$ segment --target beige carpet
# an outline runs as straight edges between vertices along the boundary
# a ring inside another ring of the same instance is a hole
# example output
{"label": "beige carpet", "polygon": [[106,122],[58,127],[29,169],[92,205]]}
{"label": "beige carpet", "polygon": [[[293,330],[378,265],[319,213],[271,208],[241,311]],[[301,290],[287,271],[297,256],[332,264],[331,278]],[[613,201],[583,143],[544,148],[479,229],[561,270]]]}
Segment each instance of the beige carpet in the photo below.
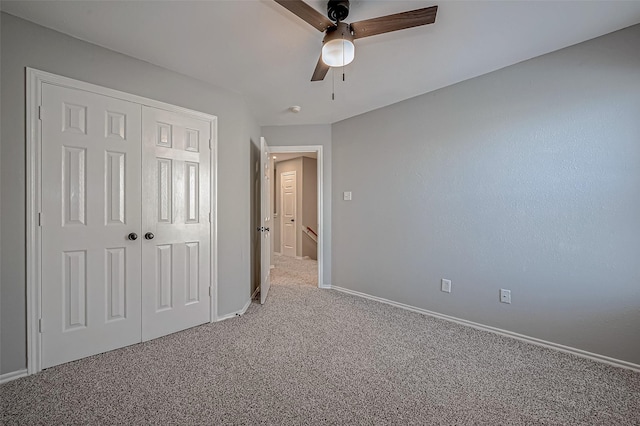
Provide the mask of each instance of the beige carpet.
{"label": "beige carpet", "polygon": [[271,283],[277,285],[292,285],[294,286],[301,285],[317,287],[318,273],[318,265],[316,260],[308,259],[298,259],[291,257],[280,255],[274,255],[274,264],[275,268],[271,270]]}
{"label": "beige carpet", "polygon": [[253,304],[244,316],[219,323],[200,326],[170,336],[59,366],[0,386],[2,424],[181,424],[310,425],[314,424],[511,425],[640,425],[640,374],[602,364],[330,290],[321,290],[301,277],[312,277],[304,263],[293,262],[292,267],[273,269],[273,286],[265,306]]}

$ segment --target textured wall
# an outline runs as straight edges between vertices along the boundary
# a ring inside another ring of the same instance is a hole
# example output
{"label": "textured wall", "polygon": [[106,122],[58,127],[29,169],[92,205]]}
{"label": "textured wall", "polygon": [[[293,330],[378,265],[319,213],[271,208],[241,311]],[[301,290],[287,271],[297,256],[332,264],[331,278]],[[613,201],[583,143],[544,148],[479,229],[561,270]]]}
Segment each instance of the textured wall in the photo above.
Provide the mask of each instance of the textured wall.
{"label": "textured wall", "polygon": [[325,285],[330,285],[332,281],[332,257],[331,252],[332,240],[332,152],[331,125],[325,125],[272,126],[264,126],[261,128],[262,134],[271,146],[302,146],[319,145],[323,147],[323,175],[324,180],[323,193],[323,210],[324,228],[321,232],[323,237],[323,280]]}
{"label": "textured wall", "polygon": [[[640,70],[640,26],[636,26],[332,125],[333,203],[333,284],[384,298],[640,364]],[[512,290],[512,305],[497,302],[500,287]],[[440,291],[440,278],[451,278],[454,290],[449,294]],[[342,191],[353,191],[353,202],[342,201]]]}
{"label": "textured wall", "polygon": [[[301,229],[307,226],[312,228],[317,233],[317,213],[318,209],[317,200],[317,160],[303,156],[302,160],[303,164],[302,197],[302,208],[303,212],[302,216]],[[301,235],[302,243],[302,257],[308,256],[312,259],[317,259],[317,243],[312,240],[304,231]]]}
{"label": "textured wall", "polygon": [[[1,282],[2,272],[2,227],[0,224],[0,374],[6,371],[2,369],[2,337],[3,333],[2,322],[2,313],[3,307],[2,299],[3,299],[1,290],[2,286],[2,280]],[[2,130],[2,102],[0,101],[0,192],[2,187],[2,152],[1,148]],[[0,19],[0,72],[2,69],[2,45],[1,41],[2,31],[2,19]],[[1,73],[0,76],[0,99],[2,98],[2,84]],[[0,216],[1,218],[2,206],[2,198],[0,195]],[[0,12],[2,8],[2,3],[0,0]],[[9,372],[14,370],[5,370]]]}
{"label": "textured wall", "polygon": [[2,202],[0,219],[2,259],[0,288],[1,298],[1,374],[26,368],[25,247],[25,178],[25,67],[32,67],[57,74],[212,114],[218,116],[218,229],[219,259],[218,314],[223,315],[240,310],[249,299],[251,286],[250,241],[250,145],[259,139],[259,128],[248,112],[244,101],[239,95],[213,87],[181,75],[47,29],[3,13],[1,33],[2,62],[1,66],[2,104],[1,180]]}

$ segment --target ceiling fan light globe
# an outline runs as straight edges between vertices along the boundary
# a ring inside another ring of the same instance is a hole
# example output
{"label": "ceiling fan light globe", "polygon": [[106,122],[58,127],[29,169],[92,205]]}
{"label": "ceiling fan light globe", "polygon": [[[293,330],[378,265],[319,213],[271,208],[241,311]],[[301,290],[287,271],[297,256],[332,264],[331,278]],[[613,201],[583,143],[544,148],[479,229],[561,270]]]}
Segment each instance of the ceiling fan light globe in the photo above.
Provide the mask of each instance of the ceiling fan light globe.
{"label": "ceiling fan light globe", "polygon": [[355,47],[352,41],[345,39],[335,39],[326,42],[322,48],[322,59],[325,64],[331,67],[341,67],[350,64],[353,60],[355,56]]}

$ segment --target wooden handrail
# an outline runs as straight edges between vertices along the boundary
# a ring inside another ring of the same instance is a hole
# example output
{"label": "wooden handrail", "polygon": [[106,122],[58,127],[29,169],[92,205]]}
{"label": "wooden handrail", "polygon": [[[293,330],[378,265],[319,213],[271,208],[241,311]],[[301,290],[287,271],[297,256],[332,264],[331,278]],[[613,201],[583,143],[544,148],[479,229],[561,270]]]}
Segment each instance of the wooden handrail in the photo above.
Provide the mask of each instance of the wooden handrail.
{"label": "wooden handrail", "polygon": [[303,226],[302,231],[308,236],[317,244],[317,234],[314,230],[307,226]]}
{"label": "wooden handrail", "polygon": [[306,229],[317,237],[318,235],[313,229],[307,226]]}

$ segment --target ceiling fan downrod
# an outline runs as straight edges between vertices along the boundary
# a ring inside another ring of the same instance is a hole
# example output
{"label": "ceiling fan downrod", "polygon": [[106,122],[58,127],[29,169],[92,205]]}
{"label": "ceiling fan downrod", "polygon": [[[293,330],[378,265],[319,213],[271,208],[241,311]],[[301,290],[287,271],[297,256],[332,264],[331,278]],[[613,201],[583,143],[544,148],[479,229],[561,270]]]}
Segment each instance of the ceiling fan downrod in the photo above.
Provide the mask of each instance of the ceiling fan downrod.
{"label": "ceiling fan downrod", "polygon": [[327,14],[329,18],[333,21],[338,23],[345,20],[348,16],[349,12],[350,4],[349,0],[329,0],[327,6]]}

